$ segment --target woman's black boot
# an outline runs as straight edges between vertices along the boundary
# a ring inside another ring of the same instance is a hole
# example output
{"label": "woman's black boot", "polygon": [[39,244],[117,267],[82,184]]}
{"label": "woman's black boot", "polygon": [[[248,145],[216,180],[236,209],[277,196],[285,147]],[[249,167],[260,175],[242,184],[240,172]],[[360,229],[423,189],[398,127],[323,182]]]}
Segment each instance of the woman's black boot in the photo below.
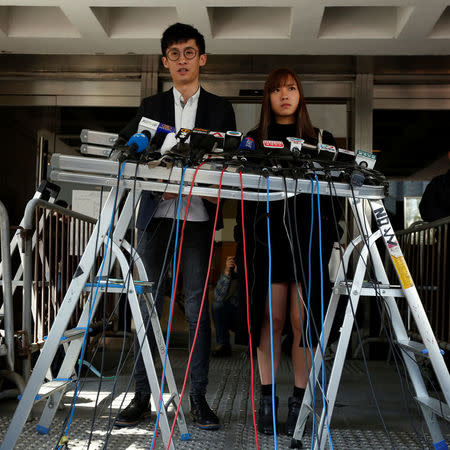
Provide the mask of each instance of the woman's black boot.
{"label": "woman's black boot", "polygon": [[303,398],[301,397],[291,396],[288,400],[288,414],[286,424],[286,432],[287,436],[293,436],[295,429],[298,417],[300,411]]}
{"label": "woman's black boot", "polygon": [[[258,431],[265,434],[273,435],[274,431],[273,421],[272,404],[272,395],[261,395],[259,412],[258,423]],[[277,415],[278,407],[278,397],[275,397],[275,416],[277,429],[278,427]]]}

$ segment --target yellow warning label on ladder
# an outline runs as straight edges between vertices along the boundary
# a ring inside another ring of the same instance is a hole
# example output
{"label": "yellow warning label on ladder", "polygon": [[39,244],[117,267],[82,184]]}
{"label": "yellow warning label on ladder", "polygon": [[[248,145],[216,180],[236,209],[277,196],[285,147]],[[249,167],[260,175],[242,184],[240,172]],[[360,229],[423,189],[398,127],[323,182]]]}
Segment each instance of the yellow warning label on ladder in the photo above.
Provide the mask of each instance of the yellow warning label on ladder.
{"label": "yellow warning label on ladder", "polygon": [[392,260],[397,272],[401,283],[403,287],[403,289],[407,289],[413,286],[414,284],[408,268],[404,258],[405,257],[401,256],[397,257],[392,255]]}

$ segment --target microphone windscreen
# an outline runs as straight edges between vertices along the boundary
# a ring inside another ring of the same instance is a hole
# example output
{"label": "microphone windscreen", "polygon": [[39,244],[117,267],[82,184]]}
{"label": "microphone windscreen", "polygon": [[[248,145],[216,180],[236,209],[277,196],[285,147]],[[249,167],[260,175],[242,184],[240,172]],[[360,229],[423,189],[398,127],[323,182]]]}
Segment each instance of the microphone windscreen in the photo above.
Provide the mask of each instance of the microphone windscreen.
{"label": "microphone windscreen", "polygon": [[204,135],[202,140],[200,143],[200,148],[204,149],[206,153],[209,153],[213,151],[217,145],[216,142],[216,138],[209,134],[205,134],[207,135]]}
{"label": "microphone windscreen", "polygon": [[167,135],[167,133],[163,132],[158,132],[160,133],[156,133],[152,141],[151,140],[150,146],[153,152],[154,151],[159,150],[163,144],[165,139]]}
{"label": "microphone windscreen", "polygon": [[242,133],[237,131],[227,131],[225,135],[224,144],[224,151],[229,152],[233,152],[237,150],[240,144],[242,137]]}
{"label": "microphone windscreen", "polygon": [[129,140],[127,144],[128,146],[132,146],[134,143],[136,146],[136,150],[134,152],[139,153],[143,152],[146,148],[149,142],[149,140],[147,136],[143,133],[135,133]]}
{"label": "microphone windscreen", "polygon": [[169,151],[175,146],[177,145],[178,141],[177,141],[175,133],[171,132],[173,133],[168,133],[165,138],[160,151],[162,155]]}

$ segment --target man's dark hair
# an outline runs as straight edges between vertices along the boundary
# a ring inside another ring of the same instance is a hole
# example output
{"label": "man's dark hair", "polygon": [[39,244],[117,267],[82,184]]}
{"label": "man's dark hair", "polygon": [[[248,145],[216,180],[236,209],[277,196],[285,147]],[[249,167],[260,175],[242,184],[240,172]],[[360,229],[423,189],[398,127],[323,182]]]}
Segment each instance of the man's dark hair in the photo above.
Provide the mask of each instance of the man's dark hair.
{"label": "man's dark hair", "polygon": [[161,40],[161,45],[162,55],[165,56],[167,48],[172,45],[178,43],[183,43],[191,39],[195,39],[199,52],[200,56],[205,53],[205,41],[203,36],[197,29],[190,25],[186,24],[179,23],[175,23],[166,29],[163,33]]}

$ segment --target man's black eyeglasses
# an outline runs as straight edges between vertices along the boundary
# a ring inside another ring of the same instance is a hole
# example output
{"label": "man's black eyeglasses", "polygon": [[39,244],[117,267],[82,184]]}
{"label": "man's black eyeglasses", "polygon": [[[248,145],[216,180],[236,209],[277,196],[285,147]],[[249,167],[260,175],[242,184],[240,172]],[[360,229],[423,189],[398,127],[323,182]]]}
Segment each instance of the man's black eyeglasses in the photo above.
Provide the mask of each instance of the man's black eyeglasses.
{"label": "man's black eyeglasses", "polygon": [[[180,50],[179,50],[175,48],[171,48],[173,49],[169,49],[166,53],[167,58],[172,61],[177,61],[180,57],[181,53]],[[184,54],[185,59],[190,60],[194,59],[197,54],[197,50],[194,48],[190,47],[186,47],[183,51],[183,56]]]}

